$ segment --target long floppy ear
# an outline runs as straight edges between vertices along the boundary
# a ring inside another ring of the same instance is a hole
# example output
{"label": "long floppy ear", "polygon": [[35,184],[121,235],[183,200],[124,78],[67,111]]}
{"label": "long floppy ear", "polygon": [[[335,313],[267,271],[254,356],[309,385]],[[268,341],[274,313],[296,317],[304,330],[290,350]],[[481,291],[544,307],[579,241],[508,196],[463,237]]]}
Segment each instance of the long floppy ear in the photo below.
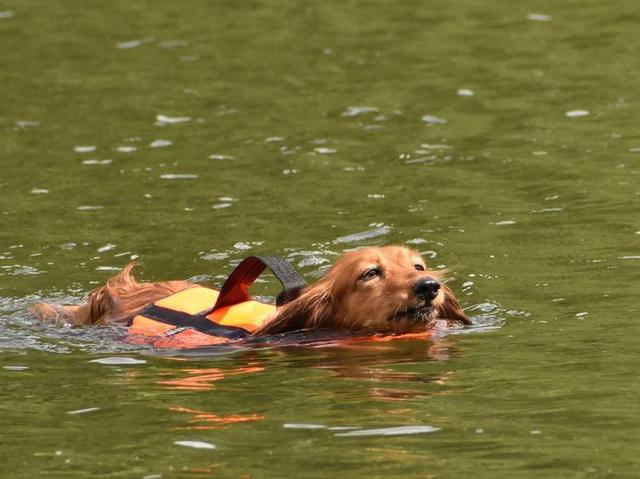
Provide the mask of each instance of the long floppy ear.
{"label": "long floppy ear", "polygon": [[453,292],[450,288],[443,284],[442,283],[442,288],[444,295],[444,302],[439,308],[439,317],[447,320],[459,322],[466,325],[473,324],[466,315],[463,310]]}
{"label": "long floppy ear", "polygon": [[275,317],[252,334],[257,335],[266,335],[277,334],[304,329],[313,328],[320,328],[330,323],[333,317],[334,307],[332,294],[329,282],[319,282],[310,287],[303,290],[299,296],[295,299],[281,307],[277,311]]}

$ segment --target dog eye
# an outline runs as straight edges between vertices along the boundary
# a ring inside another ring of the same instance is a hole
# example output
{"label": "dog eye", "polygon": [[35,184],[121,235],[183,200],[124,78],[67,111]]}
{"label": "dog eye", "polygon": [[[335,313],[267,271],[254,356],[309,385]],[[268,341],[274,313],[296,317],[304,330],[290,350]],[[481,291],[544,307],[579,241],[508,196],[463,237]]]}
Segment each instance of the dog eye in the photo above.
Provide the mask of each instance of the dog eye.
{"label": "dog eye", "polygon": [[381,276],[382,272],[381,272],[380,268],[371,268],[363,273],[360,277],[359,279],[366,281],[370,280],[376,277]]}
{"label": "dog eye", "polygon": [[414,266],[416,270],[421,271],[425,271],[425,267],[423,265],[419,264],[415,264]]}

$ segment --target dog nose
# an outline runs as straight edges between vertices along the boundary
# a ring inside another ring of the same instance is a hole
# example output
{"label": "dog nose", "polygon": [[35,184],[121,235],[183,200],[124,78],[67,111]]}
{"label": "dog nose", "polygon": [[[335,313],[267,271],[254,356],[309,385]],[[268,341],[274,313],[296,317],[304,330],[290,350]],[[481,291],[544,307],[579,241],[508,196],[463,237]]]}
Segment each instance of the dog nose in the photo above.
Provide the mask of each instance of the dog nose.
{"label": "dog nose", "polygon": [[416,296],[421,299],[425,301],[431,301],[436,297],[441,286],[439,282],[434,279],[430,277],[423,277],[418,279],[415,283],[413,288]]}

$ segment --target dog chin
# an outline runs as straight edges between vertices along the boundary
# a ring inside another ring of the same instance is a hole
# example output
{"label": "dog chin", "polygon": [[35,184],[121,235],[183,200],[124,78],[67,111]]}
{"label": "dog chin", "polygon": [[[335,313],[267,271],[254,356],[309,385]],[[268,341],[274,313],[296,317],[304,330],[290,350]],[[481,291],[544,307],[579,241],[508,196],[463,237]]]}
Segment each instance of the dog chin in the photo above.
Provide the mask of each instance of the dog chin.
{"label": "dog chin", "polygon": [[437,310],[431,305],[425,305],[427,304],[416,307],[410,307],[397,313],[388,320],[391,322],[395,322],[405,320],[411,323],[427,325],[437,319]]}

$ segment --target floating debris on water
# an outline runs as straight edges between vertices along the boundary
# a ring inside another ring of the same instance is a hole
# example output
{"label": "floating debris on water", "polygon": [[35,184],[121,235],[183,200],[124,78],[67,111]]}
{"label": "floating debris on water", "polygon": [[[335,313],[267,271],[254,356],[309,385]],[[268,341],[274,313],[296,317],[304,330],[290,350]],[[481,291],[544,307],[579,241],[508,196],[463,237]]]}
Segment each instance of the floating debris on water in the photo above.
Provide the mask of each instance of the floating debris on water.
{"label": "floating debris on water", "polygon": [[371,429],[363,429],[340,433],[335,434],[335,436],[346,437],[380,436],[387,436],[404,435],[435,432],[441,430],[441,428],[426,425],[424,426],[405,426]]}
{"label": "floating debris on water", "polygon": [[178,441],[174,441],[174,444],[179,446],[188,447],[196,449],[206,449],[211,450],[216,449],[216,446],[213,444],[201,441],[182,440]]}
{"label": "floating debris on water", "polygon": [[161,114],[157,114],[156,119],[157,125],[167,125],[185,123],[191,121],[191,117],[172,117]]}
{"label": "floating debris on water", "polygon": [[113,356],[115,357],[108,357],[91,360],[88,362],[101,364],[106,365],[129,365],[144,364],[148,361],[144,360],[127,357],[119,357]]}
{"label": "floating debris on water", "polygon": [[433,115],[425,115],[420,119],[424,122],[430,125],[442,125],[447,124],[447,120]]}
{"label": "floating debris on water", "polygon": [[590,112],[586,110],[582,110],[578,109],[579,110],[574,110],[568,111],[564,114],[568,117],[571,118],[577,118],[587,116],[591,113]]}

